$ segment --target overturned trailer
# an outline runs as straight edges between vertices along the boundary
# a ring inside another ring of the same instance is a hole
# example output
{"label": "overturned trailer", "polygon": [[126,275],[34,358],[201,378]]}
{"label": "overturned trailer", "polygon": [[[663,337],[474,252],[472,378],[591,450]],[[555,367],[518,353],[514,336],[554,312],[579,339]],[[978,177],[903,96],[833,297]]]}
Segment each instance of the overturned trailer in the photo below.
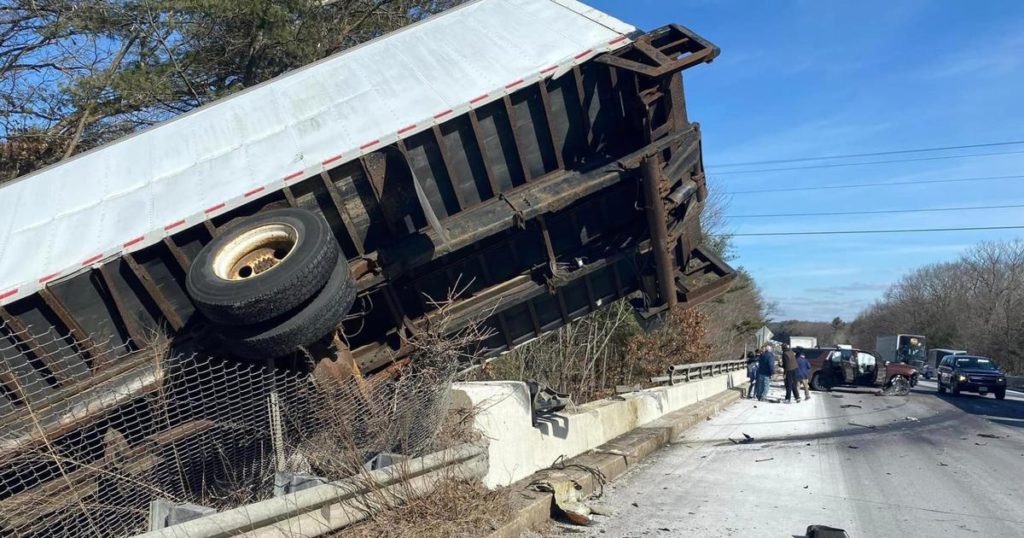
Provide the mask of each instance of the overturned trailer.
{"label": "overturned trailer", "polygon": [[[706,197],[699,125],[689,121],[683,97],[682,70],[714,59],[719,49],[682,26],[670,25],[647,33],[570,0],[480,0],[280,77],[146,131],[27,176],[0,188],[0,353],[0,425],[7,453],[32,445],[35,437],[70,435],[127,403],[102,393],[124,373],[149,368],[154,383],[135,383],[131,391],[140,397],[156,389],[162,372],[142,357],[155,333],[168,334],[174,347],[217,356],[273,359],[287,350],[343,348],[354,370],[372,375],[410,352],[409,339],[433,320],[440,300],[459,292],[446,311],[452,331],[475,320],[492,330],[482,355],[497,355],[627,296],[641,317],[650,318],[676,305],[693,306],[722,292],[734,275],[728,265],[701,246],[699,219]],[[266,292],[245,307],[217,302],[216,278]],[[287,219],[311,215],[327,229],[323,257],[300,252],[308,226]],[[317,259],[308,291],[286,279],[269,293],[260,279],[296,271]],[[81,403],[78,414],[59,416],[57,402],[79,401],[86,396],[106,404]],[[330,326],[331,330],[292,330],[278,339],[285,327]],[[25,409],[54,410],[28,422]],[[192,430],[169,424],[175,436]]]}

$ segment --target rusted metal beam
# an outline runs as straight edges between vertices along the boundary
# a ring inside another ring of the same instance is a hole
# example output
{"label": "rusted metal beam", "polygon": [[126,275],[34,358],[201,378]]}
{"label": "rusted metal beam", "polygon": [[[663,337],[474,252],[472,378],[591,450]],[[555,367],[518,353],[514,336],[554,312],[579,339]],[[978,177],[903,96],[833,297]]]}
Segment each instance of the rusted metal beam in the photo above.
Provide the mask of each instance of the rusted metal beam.
{"label": "rusted metal beam", "polygon": [[492,197],[497,197],[502,191],[498,185],[491,168],[491,160],[482,132],[478,116],[475,110],[470,110],[468,114],[476,145],[481,156],[484,165],[483,167],[489,184],[492,190]]}
{"label": "rusted metal beam", "polygon": [[544,216],[539,216],[537,219],[541,232],[542,237],[548,259],[549,270],[552,276],[558,276],[557,258],[555,254],[549,231]]}
{"label": "rusted metal beam", "polygon": [[[44,287],[38,293],[45,303],[53,312],[67,329],[75,341],[75,346],[80,354],[83,355],[86,360],[90,360],[96,357],[96,347],[89,336],[78,322],[70,313],[65,306],[49,289]],[[101,369],[103,365],[92,364],[92,369],[94,372]]]}
{"label": "rusted metal beam", "polygon": [[111,272],[113,263],[102,264],[99,269],[99,273],[102,279],[106,292],[110,297],[120,320],[137,348],[145,342],[146,336],[134,316],[130,315],[125,299],[120,289],[116,285],[113,276]]}
{"label": "rusted metal beam", "polygon": [[126,253],[123,258],[135,276],[146,291],[149,294],[150,298],[167,320],[173,330],[178,331],[184,326],[182,319],[174,309],[156,283],[152,276],[145,267],[138,263],[133,254]]}
{"label": "rusted metal beam", "polygon": [[331,199],[333,205],[338,213],[343,225],[344,230],[352,242],[360,256],[365,255],[365,248],[362,240],[357,232],[354,224],[348,212],[341,195],[328,172],[324,171],[319,174],[323,184]]}
{"label": "rusted metal beam", "polygon": [[188,257],[174,241],[169,235],[163,239],[163,243],[168,249],[183,272],[187,272],[192,261]]}
{"label": "rusted metal beam", "polygon": [[588,148],[592,145],[593,135],[589,111],[586,99],[582,73],[579,65],[572,67],[572,72],[576,88],[578,100],[581,111],[581,119],[583,123],[584,145]]}
{"label": "rusted metal beam", "polygon": [[539,317],[537,313],[535,305],[533,304],[533,300],[526,301],[527,309],[529,313],[531,321],[536,337],[540,337],[542,333],[542,329],[539,321]]}
{"label": "rusted metal beam", "polygon": [[524,151],[523,152],[524,145],[521,140],[516,125],[516,114],[509,95],[504,95],[502,101],[505,109],[511,132],[515,152],[518,158],[524,181],[529,182],[533,179],[531,175]]}
{"label": "rusted metal beam", "polygon": [[[34,358],[38,360],[49,370],[60,385],[65,385],[72,380],[64,369],[46,350],[43,346],[31,333],[26,325],[16,316],[12,314],[4,308],[0,306],[0,319],[6,327],[10,337],[19,345],[19,349],[24,349]],[[4,385],[17,394],[20,399],[24,400],[25,395],[21,394],[20,387],[15,381],[13,385],[6,380],[0,380]]]}
{"label": "rusted metal beam", "polygon": [[459,186],[460,183],[452,166],[451,161],[445,140],[439,126],[435,124],[432,129],[432,133],[440,155],[445,172],[450,182],[459,207],[459,211],[466,209],[468,204]]}
{"label": "rusted metal beam", "polygon": [[218,229],[212,222],[209,218],[205,218],[203,222],[205,228],[211,237],[217,237],[218,233]]}
{"label": "rusted metal beam", "polygon": [[661,301],[670,308],[676,305],[678,301],[674,284],[674,272],[672,260],[668,250],[668,234],[665,207],[662,198],[661,191],[662,177],[660,167],[660,159],[656,155],[645,158],[641,165],[646,212],[657,276],[659,281]]}
{"label": "rusted metal beam", "polygon": [[550,96],[547,88],[547,84],[546,80],[542,80],[537,83],[540,93],[545,119],[545,123],[552,145],[552,149],[556,159],[558,169],[564,169],[565,167],[561,149],[563,142],[560,138],[555,128]]}

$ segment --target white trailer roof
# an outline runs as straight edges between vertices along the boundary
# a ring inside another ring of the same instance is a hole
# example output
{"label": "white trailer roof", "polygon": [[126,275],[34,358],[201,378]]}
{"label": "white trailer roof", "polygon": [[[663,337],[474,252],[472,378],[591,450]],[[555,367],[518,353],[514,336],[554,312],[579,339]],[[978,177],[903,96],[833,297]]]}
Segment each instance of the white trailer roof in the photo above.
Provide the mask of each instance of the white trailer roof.
{"label": "white trailer roof", "polygon": [[598,54],[627,45],[636,28],[573,0],[479,0],[279,77],[155,127],[39,171],[0,187],[0,305],[36,292],[43,285],[123,253],[143,248],[198,222],[405,137],[497,99],[540,78],[556,76]]}

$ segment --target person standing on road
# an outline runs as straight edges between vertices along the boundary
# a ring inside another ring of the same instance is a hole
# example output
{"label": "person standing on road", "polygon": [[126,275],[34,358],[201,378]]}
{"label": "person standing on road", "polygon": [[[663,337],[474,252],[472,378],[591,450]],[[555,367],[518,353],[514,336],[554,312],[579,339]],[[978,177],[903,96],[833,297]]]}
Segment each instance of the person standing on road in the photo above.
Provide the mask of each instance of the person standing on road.
{"label": "person standing on road", "polygon": [[810,399],[809,390],[809,384],[808,380],[810,371],[810,364],[806,357],[802,352],[797,357],[797,389],[803,389],[806,401]]}
{"label": "person standing on road", "polygon": [[746,362],[748,382],[749,384],[746,398],[750,399],[753,398],[756,393],[758,365],[758,358],[754,351],[749,351],[746,356]]}
{"label": "person standing on road", "polygon": [[757,397],[759,401],[764,401],[768,395],[771,377],[774,372],[775,358],[770,344],[765,344],[762,352],[758,359],[757,368]]}
{"label": "person standing on road", "polygon": [[791,397],[795,397],[797,404],[802,400],[797,389],[797,372],[798,368],[796,355],[788,346],[784,344],[782,358],[784,374],[784,383],[786,391],[785,399],[785,403],[791,403]]}

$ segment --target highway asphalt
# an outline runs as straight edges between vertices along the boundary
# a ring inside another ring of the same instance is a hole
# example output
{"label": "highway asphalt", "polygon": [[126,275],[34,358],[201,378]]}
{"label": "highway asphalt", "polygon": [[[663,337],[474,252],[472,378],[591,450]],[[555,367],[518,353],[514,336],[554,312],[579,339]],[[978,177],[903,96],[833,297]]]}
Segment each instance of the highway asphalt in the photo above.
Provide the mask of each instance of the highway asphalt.
{"label": "highway asphalt", "polygon": [[[876,396],[873,389],[837,389],[830,393],[813,393],[810,401],[788,404],[743,400],[693,430],[608,487],[599,502],[612,515],[596,517],[591,527],[560,528],[564,536],[639,537],[647,536],[742,537],[801,537],[809,524],[825,524],[845,529],[851,537],[1024,537],[1024,395],[1011,392],[1003,402],[992,397],[937,395],[934,383],[922,382],[908,396]],[[780,396],[780,387],[772,387],[773,395]]]}

